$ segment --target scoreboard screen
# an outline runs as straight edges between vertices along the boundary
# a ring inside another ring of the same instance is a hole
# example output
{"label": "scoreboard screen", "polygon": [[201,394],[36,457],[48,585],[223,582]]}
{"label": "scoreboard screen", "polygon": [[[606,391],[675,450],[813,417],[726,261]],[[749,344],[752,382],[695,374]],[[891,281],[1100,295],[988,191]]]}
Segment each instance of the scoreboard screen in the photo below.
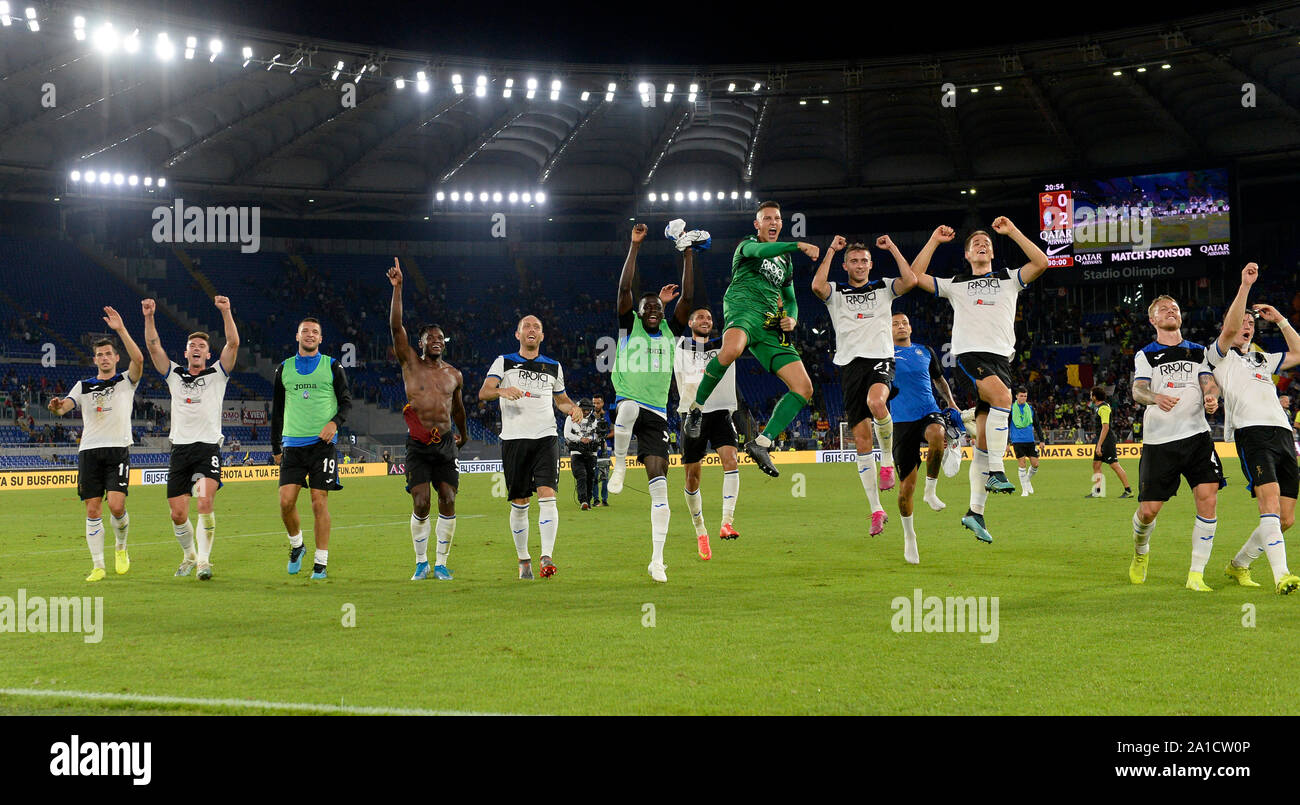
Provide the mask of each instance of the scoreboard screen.
{"label": "scoreboard screen", "polygon": [[1230,204],[1230,182],[1227,170],[1212,169],[1131,176],[1100,180],[1092,179],[1045,183],[1038,194],[1040,241],[1052,267],[1128,265],[1153,261],[1177,261],[1230,254],[1231,213]]}

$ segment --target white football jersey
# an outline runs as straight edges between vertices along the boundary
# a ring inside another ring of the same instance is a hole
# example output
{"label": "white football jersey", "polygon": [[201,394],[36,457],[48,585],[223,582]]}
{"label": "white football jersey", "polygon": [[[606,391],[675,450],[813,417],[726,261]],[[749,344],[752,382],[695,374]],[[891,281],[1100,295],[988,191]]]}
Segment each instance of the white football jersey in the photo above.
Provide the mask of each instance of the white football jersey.
{"label": "white football jersey", "polygon": [[1214,376],[1224,396],[1226,422],[1234,429],[1255,426],[1275,426],[1291,430],[1291,425],[1278,399],[1272,375],[1280,371],[1286,353],[1267,353],[1259,351],[1242,352],[1235,348],[1230,348],[1226,355],[1220,352],[1217,341],[1205,352],[1209,363],[1214,369]]}
{"label": "white football jersey", "polygon": [[522,390],[526,396],[514,401],[502,397],[498,399],[502,416],[501,439],[535,439],[558,435],[552,397],[565,392],[563,372],[559,362],[541,355],[528,360],[517,352],[496,357],[487,376],[500,378],[500,388],[514,387]]}
{"label": "white football jersey", "polygon": [[[714,339],[700,343],[687,334],[678,338],[674,361],[674,372],[679,398],[679,413],[687,412],[708,364],[721,350],[721,339]],[[738,407],[735,383],[735,362],[726,368],[723,377],[702,407],[702,412],[725,411],[734,412]]]}
{"label": "white football jersey", "polygon": [[78,381],[66,396],[82,408],[83,431],[78,451],[109,447],[130,447],[133,442],[131,425],[134,396],[139,381],[131,382],[125,373],[119,373],[110,379],[102,380],[94,377]]}
{"label": "white football jersey", "polygon": [[171,426],[169,438],[175,446],[196,443],[221,444],[224,438],[222,431],[222,406],[229,378],[219,360],[202,371],[193,375],[173,361],[165,378],[166,383],[171,393]]}
{"label": "white football jersey", "polygon": [[1012,358],[1015,352],[1015,336],[1014,327],[1018,293],[1028,285],[1022,279],[1022,269],[1010,270],[1001,269],[979,276],[967,273],[948,278],[934,278],[936,296],[948,299],[954,309],[954,322],[952,332],[953,353],[957,355],[973,352],[985,352]]}
{"label": "white football jersey", "polygon": [[831,314],[831,320],[836,333],[836,348],[833,363],[842,366],[851,363],[855,358],[882,359],[894,359],[894,347],[892,333],[892,301],[900,296],[894,291],[896,279],[878,279],[857,287],[847,284],[830,283],[830,294],[825,302]]}
{"label": "white football jersey", "polygon": [[1145,406],[1143,422],[1143,442],[1147,444],[1163,444],[1184,439],[1210,430],[1204,411],[1204,396],[1200,388],[1200,376],[1214,374],[1205,359],[1206,347],[1185,340],[1174,347],[1153,342],[1135,354],[1134,383],[1143,379],[1150,380],[1152,392],[1178,398],[1180,402],[1168,413],[1155,404]]}

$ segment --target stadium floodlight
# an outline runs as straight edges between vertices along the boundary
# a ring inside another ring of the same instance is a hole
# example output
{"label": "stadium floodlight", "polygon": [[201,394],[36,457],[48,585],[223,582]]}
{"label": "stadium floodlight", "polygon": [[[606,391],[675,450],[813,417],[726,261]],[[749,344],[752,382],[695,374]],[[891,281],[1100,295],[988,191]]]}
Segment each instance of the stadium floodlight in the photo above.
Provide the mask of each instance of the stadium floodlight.
{"label": "stadium floodlight", "polygon": [[78,170],[73,170],[70,174],[70,180],[75,183],[80,181],[81,177],[81,172]]}
{"label": "stadium floodlight", "polygon": [[450,195],[450,200],[453,202],[458,202],[460,199],[460,193],[457,191],[452,191]]}
{"label": "stadium floodlight", "polygon": [[743,198],[746,200],[750,200],[752,197],[752,192],[748,190],[746,190],[743,194]]}
{"label": "stadium floodlight", "polygon": [[653,90],[653,86],[646,82],[639,83],[638,89],[643,107],[649,106],[651,102],[651,93]]}
{"label": "stadium floodlight", "polygon": [[531,193],[527,192],[523,192],[521,195],[521,201],[524,203],[531,203],[532,199]]}
{"label": "stadium floodlight", "polygon": [[125,181],[125,176],[119,172],[114,174],[112,178],[113,184],[121,186]]}
{"label": "stadium floodlight", "polygon": [[12,22],[10,5],[7,0],[0,0],[0,26],[9,27]]}
{"label": "stadium floodlight", "polygon": [[443,191],[437,191],[435,195],[435,200],[441,202],[447,197]]}
{"label": "stadium floodlight", "polygon": [[762,85],[761,82],[756,82],[753,86],[753,91],[756,92],[760,90]]}
{"label": "stadium floodlight", "polygon": [[538,83],[536,78],[527,78],[526,85],[527,89],[526,98],[530,100],[535,98],[536,91]]}
{"label": "stadium floodlight", "polygon": [[712,201],[712,193],[709,191],[705,191],[702,195],[703,201]]}
{"label": "stadium floodlight", "polygon": [[648,195],[648,201],[652,203],[656,202],[657,198],[657,194],[654,192],[650,192]]}
{"label": "stadium floodlight", "polygon": [[476,86],[475,93],[476,97],[485,97],[487,86],[487,77],[484,75],[478,75],[476,79]]}
{"label": "stadium floodlight", "polygon": [[806,106],[807,104],[807,100],[802,98],[797,102],[802,106]]}
{"label": "stadium floodlight", "polygon": [[736,191],[732,191],[730,195],[731,200],[737,200],[740,194]]}
{"label": "stadium floodlight", "polygon": [[489,199],[489,194],[485,191],[481,191],[479,195],[479,201],[486,203]]}
{"label": "stadium floodlight", "polygon": [[580,96],[580,100],[584,102],[588,101],[590,95],[590,91],[583,91]]}
{"label": "stadium floodlight", "polygon": [[500,203],[503,199],[503,193],[497,191],[492,194],[492,201],[495,203]]}
{"label": "stadium floodlight", "polygon": [[395,88],[399,90],[404,89],[406,82],[403,77],[397,77],[395,80]]}
{"label": "stadium floodlight", "polygon": [[110,54],[117,49],[118,41],[118,36],[111,23],[105,22],[94,31],[93,43],[95,48],[106,55]]}
{"label": "stadium floodlight", "polygon": [[676,191],[673,198],[675,202],[680,202],[684,200],[684,195],[682,191]]}
{"label": "stadium floodlight", "polygon": [[830,101],[829,98],[822,98],[820,102],[824,105],[829,105]]}
{"label": "stadium floodlight", "polygon": [[513,204],[518,202],[519,198],[518,192],[511,191],[508,196],[508,201]]}
{"label": "stadium floodlight", "polygon": [[605,98],[607,102],[613,101],[616,89],[616,82],[608,82]]}
{"label": "stadium floodlight", "polygon": [[330,80],[333,81],[337,80],[340,74],[344,67],[344,62],[340,59],[336,64],[334,70],[332,71]]}
{"label": "stadium floodlight", "polygon": [[421,93],[427,93],[430,87],[425,71],[417,71],[417,90]]}
{"label": "stadium floodlight", "polygon": [[562,82],[557,79],[556,80],[552,80],[551,85],[550,100],[554,101],[558,100],[562,86]]}
{"label": "stadium floodlight", "polygon": [[139,52],[140,48],[139,29],[134,29],[123,41],[123,48],[126,53],[134,54]]}
{"label": "stadium floodlight", "polygon": [[1144,66],[1139,66],[1136,71],[1139,73],[1145,73],[1148,69]]}
{"label": "stadium floodlight", "polygon": [[266,69],[269,71],[276,65],[278,60],[282,54],[277,52],[272,58]]}
{"label": "stadium floodlight", "polygon": [[543,204],[546,200],[546,193],[539,191],[534,196],[534,200],[539,204]]}
{"label": "stadium floodlight", "polygon": [[157,180],[157,187],[162,188],[166,186],[167,182],[166,177],[159,177]]}
{"label": "stadium floodlight", "polygon": [[675,83],[668,83],[665,90],[664,99],[665,102],[670,102],[675,89]]}
{"label": "stadium floodlight", "polygon": [[154,51],[157,58],[161,61],[170,61],[174,56],[175,49],[166,33],[159,33],[156,39]]}
{"label": "stadium floodlight", "polygon": [[129,186],[136,187],[139,183],[139,179],[138,175],[133,174],[128,176],[127,182]]}
{"label": "stadium floodlight", "polygon": [[729,82],[727,89],[727,93],[731,93],[735,91],[736,85],[734,82]]}
{"label": "stadium floodlight", "polygon": [[455,94],[459,95],[463,94],[463,90],[462,75],[458,74],[453,74],[452,79],[453,89]]}
{"label": "stadium floodlight", "polygon": [[971,93],[976,95],[979,91],[979,87],[972,87],[971,89]]}
{"label": "stadium floodlight", "polygon": [[88,184],[93,184],[97,181],[97,176],[96,172],[92,170],[85,171],[84,178]]}
{"label": "stadium floodlight", "polygon": [[1162,69],[1166,70],[1171,69],[1171,64],[1167,63],[1165,63],[1161,65],[1161,69]]}
{"label": "stadium floodlight", "polygon": [[466,202],[472,202],[474,195],[472,191],[466,191],[464,193],[462,198]]}
{"label": "stadium floodlight", "polygon": [[507,78],[505,81],[505,87],[502,94],[503,99],[512,97],[514,82],[513,78]]}
{"label": "stadium floodlight", "polygon": [[36,18],[36,11],[34,7],[27,7],[25,10],[25,15],[27,20],[27,24],[31,32],[39,32],[40,29],[38,20]]}
{"label": "stadium floodlight", "polygon": [[100,184],[105,185],[109,184],[112,180],[112,176],[106,171],[104,171],[99,174],[99,180]]}
{"label": "stadium floodlight", "polygon": [[242,66],[246,68],[251,61],[253,56],[253,52],[251,46],[244,46],[242,50],[244,61]]}
{"label": "stadium floodlight", "polygon": [[86,23],[84,16],[76,16],[73,23],[74,29],[74,36],[77,41],[83,41],[86,39],[86,35],[85,31]]}
{"label": "stadium floodlight", "polygon": [[184,56],[186,60],[192,60],[195,54],[197,47],[197,37],[193,36],[186,37]]}
{"label": "stadium floodlight", "polygon": [[1118,77],[1122,75],[1122,71],[1120,70],[1114,70],[1112,73],[1113,76]]}
{"label": "stadium floodlight", "polygon": [[964,195],[968,194],[968,190],[967,190],[964,189],[959,192],[963,195]]}
{"label": "stadium floodlight", "polygon": [[971,188],[969,192],[970,192],[971,195],[977,194],[975,193],[977,192],[975,188]]}
{"label": "stadium floodlight", "polygon": [[698,200],[698,195],[696,191],[693,190],[688,192],[687,197],[690,202],[694,202]]}
{"label": "stadium floodlight", "polygon": [[687,99],[689,103],[694,103],[696,100],[698,92],[698,83],[691,83],[689,86],[688,98]]}
{"label": "stadium floodlight", "polygon": [[150,176],[146,176],[143,181],[144,187],[152,187],[153,183],[153,178]]}
{"label": "stadium floodlight", "polygon": [[358,72],[354,77],[354,83],[359,83],[362,79],[365,73],[365,72],[372,66],[368,63],[362,65],[361,69]]}
{"label": "stadium floodlight", "polygon": [[993,87],[994,91],[998,91],[999,92],[1003,90],[1003,86],[999,84]]}
{"label": "stadium floodlight", "polygon": [[218,56],[223,50],[223,44],[221,40],[217,39],[212,39],[209,44],[210,58],[210,63],[215,61]]}

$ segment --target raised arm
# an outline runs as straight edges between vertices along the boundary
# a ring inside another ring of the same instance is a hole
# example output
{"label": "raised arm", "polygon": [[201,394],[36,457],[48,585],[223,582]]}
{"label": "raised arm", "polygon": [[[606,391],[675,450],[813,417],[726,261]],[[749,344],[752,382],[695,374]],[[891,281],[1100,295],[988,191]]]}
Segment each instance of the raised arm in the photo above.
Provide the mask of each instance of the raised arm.
{"label": "raised arm", "polygon": [[906,293],[916,286],[917,282],[915,275],[908,262],[903,256],[901,252],[888,235],[881,235],[876,242],[877,248],[889,251],[894,258],[899,269],[900,275],[895,288],[895,293],[900,296]]}
{"label": "raised arm", "polygon": [[1026,285],[1039,277],[1048,267],[1048,257],[1036,243],[1025,235],[1005,216],[1000,216],[993,221],[992,226],[995,232],[1009,236],[1022,250],[1030,261],[1021,268],[1021,280]]}
{"label": "raised arm", "polygon": [[467,417],[463,399],[463,374],[456,370],[457,385],[453,394],[452,409],[453,420],[457,430],[457,447],[463,447],[468,441]]}
{"label": "raised arm", "polygon": [[679,332],[685,329],[694,308],[695,270],[694,269],[694,247],[687,247],[683,253],[683,267],[681,281],[681,295],[674,307],[673,319],[677,322]]}
{"label": "raised arm", "polygon": [[143,353],[130,335],[117,311],[110,306],[105,306],[103,319],[108,326],[116,332],[121,339],[130,360],[127,377],[133,384],[138,383],[143,373]]}
{"label": "raised arm", "polygon": [[214,304],[222,313],[225,338],[225,343],[220,358],[223,369],[228,375],[234,371],[240,344],[240,339],[236,324],[232,314],[230,300],[224,296],[214,296]]}
{"label": "raised arm", "polygon": [[936,290],[935,281],[927,273],[930,260],[940,244],[952,241],[955,236],[955,231],[944,224],[936,228],[927,242],[910,265],[918,287],[927,293],[934,294]]}
{"label": "raised arm", "polygon": [[846,240],[843,236],[835,235],[816,271],[810,288],[816,296],[823,301],[828,300],[831,292],[828,276],[830,268],[836,254],[844,249],[846,245]]}
{"label": "raised arm", "polygon": [[1216,343],[1220,355],[1226,355],[1237,335],[1242,328],[1248,296],[1251,288],[1258,277],[1258,267],[1256,263],[1250,262],[1242,269],[1241,282],[1238,291],[1225,316],[1223,327]]}
{"label": "raised arm", "polygon": [[402,292],[403,278],[399,260],[395,256],[394,265],[386,272],[392,288],[389,323],[394,346],[394,351],[399,364],[405,365],[413,357],[406,331],[403,324]]}
{"label": "raised arm", "polygon": [[1287,349],[1279,368],[1283,370],[1288,369],[1300,364],[1300,335],[1287,319],[1271,305],[1260,304],[1255,307],[1264,319],[1273,323],[1279,327],[1286,342]]}
{"label": "raised arm", "polygon": [[648,230],[645,224],[638,224],[633,228],[628,253],[619,278],[617,303],[619,316],[624,315],[632,311],[635,304],[632,290],[637,271],[636,260],[639,250]]}
{"label": "raised arm", "polygon": [[146,345],[153,365],[160,374],[166,375],[170,368],[170,363],[161,345],[155,322],[156,302],[152,299],[144,299],[141,304],[144,321],[144,330]]}

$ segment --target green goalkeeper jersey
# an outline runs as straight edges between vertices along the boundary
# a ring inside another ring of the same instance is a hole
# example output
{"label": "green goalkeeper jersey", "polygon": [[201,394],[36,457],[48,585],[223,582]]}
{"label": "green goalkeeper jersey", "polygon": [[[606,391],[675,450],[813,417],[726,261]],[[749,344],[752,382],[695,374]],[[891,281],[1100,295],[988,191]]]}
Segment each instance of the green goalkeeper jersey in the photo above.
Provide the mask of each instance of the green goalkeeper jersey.
{"label": "green goalkeeper jersey", "polygon": [[741,241],[734,253],[730,284],[724,296],[724,304],[728,310],[742,310],[763,314],[775,313],[782,308],[789,317],[796,318],[798,312],[793,285],[794,266],[791,254],[798,251],[798,244],[793,242],[762,243],[752,234]]}

